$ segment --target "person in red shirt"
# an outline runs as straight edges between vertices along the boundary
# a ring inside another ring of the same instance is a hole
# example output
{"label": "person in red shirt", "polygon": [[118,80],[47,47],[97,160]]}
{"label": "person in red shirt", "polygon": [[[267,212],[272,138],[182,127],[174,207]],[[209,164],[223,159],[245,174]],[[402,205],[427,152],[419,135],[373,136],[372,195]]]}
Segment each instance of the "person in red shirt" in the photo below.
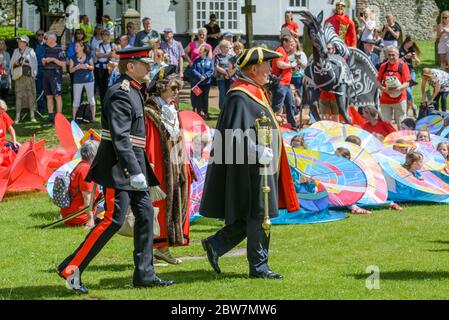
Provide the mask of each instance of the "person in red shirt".
{"label": "person in red shirt", "polygon": [[363,107],[363,118],[367,121],[363,127],[364,130],[371,133],[376,134],[376,136],[383,139],[389,134],[397,130],[392,126],[390,122],[379,119],[379,115],[377,109],[373,106]]}
{"label": "person in red shirt", "polygon": [[285,22],[281,27],[281,34],[283,29],[288,29],[291,35],[296,38],[299,38],[300,35],[299,30],[299,24],[294,21],[292,12],[290,11],[286,11],[285,14]]}
{"label": "person in red shirt", "polygon": [[[63,219],[64,218],[90,205],[94,182],[86,182],[85,180],[93,160],[97,152],[99,143],[93,140],[88,140],[81,146],[80,151],[82,161],[75,167],[70,176],[70,187],[69,192],[73,198],[68,208],[61,208],[60,213]],[[87,212],[65,222],[65,225],[70,226],[76,226],[85,225],[85,229],[91,229],[94,225],[94,217],[95,208],[90,211],[85,211]],[[94,200],[99,196],[100,192],[98,186],[94,194]]]}
{"label": "person in red shirt", "polygon": [[357,47],[357,39],[355,25],[353,21],[345,13],[346,7],[346,3],[340,0],[336,2],[336,7],[335,14],[326,20],[325,23],[329,23],[333,26],[336,33],[345,42],[348,47]]}
{"label": "person in red shirt", "polygon": [[[339,111],[336,100],[336,97],[334,93],[321,90],[319,101],[319,107],[323,120],[330,120],[334,121],[339,122]],[[332,43],[327,44],[328,55],[335,54],[335,48]]]}
{"label": "person in red shirt", "polygon": [[399,59],[399,50],[395,47],[389,46],[385,49],[387,61],[380,66],[377,82],[378,87],[381,88],[380,106],[382,118],[387,121],[392,121],[393,116],[399,131],[400,129],[400,124],[407,114],[407,95],[406,90],[411,79],[409,69],[407,64]]}
{"label": "person in red shirt", "polygon": [[292,92],[290,88],[290,85],[292,77],[292,69],[296,68],[297,66],[296,62],[290,62],[288,55],[294,49],[296,45],[294,38],[290,35],[283,35],[281,41],[281,45],[275,50],[283,56],[272,60],[272,73],[279,77],[279,85],[273,88],[272,97],[272,108],[275,113],[279,112],[285,104],[285,109],[287,117],[287,121],[291,124],[292,131],[297,129],[296,122],[294,117],[296,108]]}
{"label": "person in red shirt", "polygon": [[6,139],[6,132],[9,132],[10,138],[11,136],[11,141],[15,148],[17,148],[21,145],[17,142],[15,131],[13,127],[14,122],[11,118],[7,113],[7,106],[4,100],[0,100],[0,147],[1,147],[9,142]]}

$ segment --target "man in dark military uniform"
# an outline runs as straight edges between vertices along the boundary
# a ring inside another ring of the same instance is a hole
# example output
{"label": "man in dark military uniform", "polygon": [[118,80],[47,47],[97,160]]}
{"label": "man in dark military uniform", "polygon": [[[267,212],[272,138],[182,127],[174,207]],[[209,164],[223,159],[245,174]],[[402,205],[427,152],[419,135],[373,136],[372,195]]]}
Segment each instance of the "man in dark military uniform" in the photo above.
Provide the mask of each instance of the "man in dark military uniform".
{"label": "man in dark military uniform", "polygon": [[[253,278],[280,279],[283,277],[272,271],[268,265],[269,237],[262,228],[264,205],[262,190],[263,180],[261,165],[269,165],[268,184],[271,190],[268,200],[269,214],[272,218],[278,215],[278,208],[287,208],[289,212],[299,210],[299,206],[279,128],[270,105],[270,99],[264,86],[268,81],[270,70],[270,60],[280,57],[279,53],[258,47],[244,51],[236,62],[242,72],[242,76],[235,81],[228,92],[223,109],[218,120],[211,157],[206,176],[200,212],[205,217],[224,218],[226,226],[214,235],[202,241],[203,247],[206,251],[210,264],[217,273],[221,272],[217,259],[247,238],[247,257],[249,264],[249,275]],[[255,131],[255,122],[263,113],[272,121],[273,143],[268,147],[257,141]]]}
{"label": "man in dark military uniform", "polygon": [[148,48],[125,49],[116,53],[120,55],[119,70],[122,75],[118,82],[107,91],[103,104],[101,120],[102,130],[102,139],[96,156],[93,162],[86,180],[95,182],[105,187],[105,210],[104,219],[91,230],[84,241],[73,254],[66,258],[58,268],[59,275],[67,280],[69,287],[80,293],[88,293],[81,281],[81,274],[89,263],[93,259],[112,236],[119,230],[124,222],[129,207],[130,205],[135,216],[134,239],[134,258],[135,268],[133,278],[133,284],[137,287],[168,286],[174,283],[170,281],[164,281],[156,277],[153,266],[153,217],[154,213],[148,187],[158,186],[159,183],[153,172],[145,154],[145,136],[144,101],[140,92],[141,86],[150,70]]}

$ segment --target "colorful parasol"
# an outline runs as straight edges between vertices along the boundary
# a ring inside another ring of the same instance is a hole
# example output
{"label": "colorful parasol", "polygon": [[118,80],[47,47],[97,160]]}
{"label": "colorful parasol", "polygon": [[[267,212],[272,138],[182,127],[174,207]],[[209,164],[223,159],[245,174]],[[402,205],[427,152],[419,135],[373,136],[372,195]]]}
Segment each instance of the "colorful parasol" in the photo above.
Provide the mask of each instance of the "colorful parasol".
{"label": "colorful parasol", "polygon": [[203,193],[204,185],[208,162],[204,159],[197,160],[193,159],[192,162],[192,166],[194,170],[198,180],[192,182],[190,195],[189,216],[191,223],[201,217],[199,213],[199,208]]}
{"label": "colorful parasol", "polygon": [[[425,193],[429,195],[432,195],[449,197],[449,186],[434,174],[429,171],[420,171],[423,178],[422,180],[415,177],[406,169],[400,164],[386,157],[380,162],[380,165],[384,171],[385,174],[396,181],[408,187]],[[387,178],[388,187],[390,191],[395,192],[397,191],[397,186],[391,184]],[[435,200],[439,199],[437,196]],[[410,201],[415,199],[409,199]]]}
{"label": "colorful parasol", "polygon": [[387,185],[381,168],[371,154],[357,145],[347,142],[334,142],[334,148],[342,147],[347,148],[351,154],[351,160],[353,161],[362,169],[366,176],[367,182],[367,188],[365,193],[358,203],[366,205],[376,205],[385,203],[387,201],[388,191]]}
{"label": "colorful parasol", "polygon": [[300,173],[308,176],[322,183],[328,192],[331,204],[335,206],[347,206],[355,203],[361,199],[365,193],[367,188],[367,180],[365,175],[361,169],[356,164],[351,161],[341,157],[326,153],[317,151],[301,149],[293,149],[290,147],[286,147],[287,154],[290,165],[299,170]]}
{"label": "colorful parasol", "polygon": [[382,143],[377,137],[370,133],[360,128],[349,125],[342,125],[341,127],[333,128],[326,131],[328,137],[330,142],[335,142],[344,141],[347,137],[351,135],[356,136],[360,138],[362,142],[361,147],[367,151],[372,154],[372,153],[379,152],[383,147]]}
{"label": "colorful parasol", "polygon": [[449,136],[448,138],[449,132],[449,126],[445,127],[443,131],[440,133],[440,137],[444,138],[448,140],[449,140]]}
{"label": "colorful parasol", "polygon": [[212,138],[213,134],[211,130],[203,119],[196,113],[192,111],[179,111],[180,126],[182,130],[187,152],[191,155],[194,150],[194,145],[193,145],[195,137],[199,137],[203,140],[208,141],[208,145],[203,151],[203,157],[207,154],[207,158],[208,158],[211,146]]}
{"label": "colorful parasol", "polygon": [[423,128],[427,128],[431,134],[435,134],[439,132],[442,128],[443,126],[443,118],[439,115],[430,115],[416,121],[416,130],[419,130]]}
{"label": "colorful parasol", "polygon": [[273,224],[307,224],[327,222],[337,221],[348,217],[348,215],[342,212],[333,211],[328,209],[329,205],[329,196],[324,186],[316,180],[310,183],[299,183],[301,175],[299,170],[290,166],[290,168],[295,186],[296,192],[300,206],[300,210],[293,212],[287,212],[287,210],[279,210],[279,215],[271,220]]}
{"label": "colorful parasol", "polygon": [[327,131],[334,128],[343,126],[343,124],[333,121],[324,120],[313,123],[310,127],[310,128],[316,129],[324,131]]}
{"label": "colorful parasol", "polygon": [[[416,136],[418,131],[408,130],[404,130],[391,133],[386,137],[384,141],[384,145],[388,148],[392,148],[398,139],[402,139],[407,142],[416,146],[415,150],[422,153],[424,157],[424,170],[434,170],[439,171],[446,165],[446,160],[442,156],[436,149],[439,142],[444,141],[441,137],[431,134],[431,142],[416,142]],[[395,156],[396,161],[400,163],[400,164],[404,163],[405,157],[403,154],[401,159]]]}
{"label": "colorful parasol", "polygon": [[282,132],[283,141],[286,146],[291,146],[291,140],[294,136],[298,136],[298,135],[303,137],[306,144],[307,149],[319,151],[324,152],[333,153],[334,150],[332,144],[328,141],[328,137],[326,135],[322,130],[311,128],[307,128],[297,132]]}

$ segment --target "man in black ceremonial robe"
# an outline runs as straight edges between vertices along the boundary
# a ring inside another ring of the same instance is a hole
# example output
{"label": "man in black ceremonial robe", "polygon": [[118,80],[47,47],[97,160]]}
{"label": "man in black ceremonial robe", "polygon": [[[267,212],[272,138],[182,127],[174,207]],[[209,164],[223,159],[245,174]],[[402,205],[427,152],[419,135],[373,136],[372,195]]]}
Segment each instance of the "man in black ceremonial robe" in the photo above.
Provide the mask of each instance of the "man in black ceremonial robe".
{"label": "man in black ceremonial robe", "polygon": [[[300,210],[279,128],[270,106],[270,99],[264,87],[270,75],[270,60],[280,57],[278,53],[264,48],[257,47],[244,51],[237,61],[243,75],[236,80],[229,91],[222,111],[218,120],[210,162],[208,167],[200,210],[202,216],[225,219],[225,227],[212,236],[202,241],[203,247],[214,270],[219,274],[218,258],[233,248],[247,237],[247,257],[249,264],[249,276],[255,278],[279,279],[283,277],[272,271],[268,265],[268,250],[270,238],[265,233],[262,227],[264,208],[262,189],[263,182],[262,165],[269,165],[268,184],[271,190],[269,194],[269,214],[271,218],[278,215],[278,208],[284,207],[291,211]],[[273,136],[271,146],[265,146],[257,141],[255,130],[255,122],[263,114],[271,120]]]}
{"label": "man in black ceremonial robe", "polygon": [[164,281],[156,277],[153,266],[153,217],[154,213],[148,188],[159,185],[145,154],[145,147],[146,135],[144,113],[144,101],[140,92],[141,86],[150,70],[149,47],[126,49],[116,52],[120,55],[119,70],[122,75],[118,82],[107,91],[103,104],[101,120],[102,130],[102,139],[97,153],[86,179],[97,183],[105,188],[105,210],[104,219],[91,230],[84,241],[75,252],[65,259],[58,268],[58,274],[66,280],[70,288],[81,294],[86,294],[88,291],[81,281],[81,274],[91,261],[99,252],[108,241],[123,225],[128,208],[131,207],[135,216],[134,237],[134,262],[135,266],[133,278],[134,287],[147,287],[172,285],[173,281]]}

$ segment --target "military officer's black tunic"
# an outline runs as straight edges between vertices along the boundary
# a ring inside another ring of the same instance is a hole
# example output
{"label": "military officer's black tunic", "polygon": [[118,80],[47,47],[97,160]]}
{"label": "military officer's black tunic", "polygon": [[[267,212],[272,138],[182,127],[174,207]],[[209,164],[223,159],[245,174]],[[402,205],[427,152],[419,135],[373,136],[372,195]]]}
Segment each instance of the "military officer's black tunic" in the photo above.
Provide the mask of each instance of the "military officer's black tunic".
{"label": "military officer's black tunic", "polygon": [[102,128],[110,133],[110,139],[103,138],[86,180],[95,182],[105,187],[105,212],[103,221],[93,228],[79,248],[58,267],[59,272],[63,277],[67,278],[77,270],[80,274],[95,256],[107,242],[123,224],[130,205],[136,218],[134,232],[134,256],[135,268],[133,280],[135,285],[144,285],[154,279],[154,272],[152,262],[153,228],[153,208],[148,191],[137,191],[130,186],[130,177],[142,173],[146,176],[149,187],[159,184],[149,164],[143,148],[132,145],[130,135],[145,139],[146,133],[144,115],[143,99],[139,91],[141,85],[126,75],[121,77],[118,83],[109,88],[104,99],[101,120]]}

